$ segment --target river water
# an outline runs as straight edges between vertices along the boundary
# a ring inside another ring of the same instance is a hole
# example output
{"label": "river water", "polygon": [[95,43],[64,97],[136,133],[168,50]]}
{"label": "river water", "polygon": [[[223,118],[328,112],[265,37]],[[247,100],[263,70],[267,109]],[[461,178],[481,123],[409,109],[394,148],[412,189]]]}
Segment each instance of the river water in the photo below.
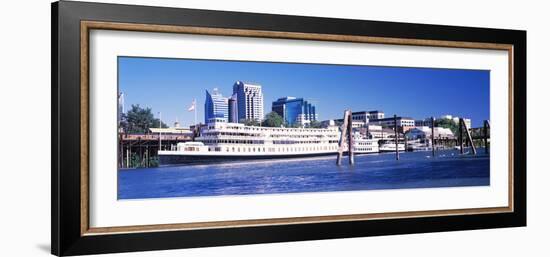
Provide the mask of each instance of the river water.
{"label": "river water", "polygon": [[459,155],[457,150],[448,150],[438,151],[436,157],[432,159],[430,151],[400,153],[400,161],[395,160],[395,153],[361,155],[355,156],[355,166],[349,166],[347,157],[343,159],[342,166],[335,166],[335,156],[294,159],[246,161],[221,164],[176,166],[118,170],[118,199],[132,199],[204,196],[235,195],[341,191],[362,190],[420,188],[472,186],[488,186],[490,182],[489,158],[481,148],[476,155]]}

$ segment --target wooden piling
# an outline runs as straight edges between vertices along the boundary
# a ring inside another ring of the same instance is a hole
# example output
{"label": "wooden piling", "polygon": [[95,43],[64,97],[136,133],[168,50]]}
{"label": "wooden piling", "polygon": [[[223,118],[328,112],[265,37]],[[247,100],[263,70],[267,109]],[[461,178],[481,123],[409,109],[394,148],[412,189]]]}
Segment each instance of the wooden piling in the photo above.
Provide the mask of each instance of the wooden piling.
{"label": "wooden piling", "polygon": [[463,127],[464,125],[464,130],[466,131],[466,135],[468,139],[468,143],[470,146],[472,150],[472,154],[475,155],[477,154],[476,147],[474,144],[474,140],[472,140],[472,135],[469,130],[467,126],[466,128],[466,122],[465,124],[464,119],[460,118],[460,124],[461,122]]}
{"label": "wooden piling", "polygon": [[343,123],[341,127],[341,132],[339,141],[338,145],[337,162],[336,164],[339,166],[341,165],[341,161],[343,154],[344,149],[344,145],[346,137],[345,137],[347,132],[348,126],[348,112],[351,112],[348,110],[347,109],[344,113],[344,119]]}
{"label": "wooden piling", "polygon": [[462,123],[459,119],[459,142],[460,150],[460,154],[464,154],[463,135],[463,128],[461,123]]}
{"label": "wooden piling", "polygon": [[404,139],[404,143],[405,151],[408,151],[408,141],[406,135],[406,134],[407,133],[403,132]]}
{"label": "wooden piling", "polygon": [[119,133],[119,138],[118,155],[118,162],[119,168],[124,168],[124,149],[122,133]]}
{"label": "wooden piling", "polygon": [[484,141],[485,153],[487,154],[489,153],[488,142],[488,136],[489,138],[488,131],[488,120],[485,120],[484,122],[483,131],[484,137]]}
{"label": "wooden piling", "polygon": [[435,131],[435,118],[433,117],[431,117],[431,136],[432,152],[432,157],[435,157],[435,143],[434,139]]}
{"label": "wooden piling", "polygon": [[462,118],[460,118],[459,123],[460,123],[459,126],[463,127],[466,133],[467,139],[472,151],[472,154],[475,155],[477,154],[477,152],[471,136],[471,134],[464,121]]}
{"label": "wooden piling", "polygon": [[394,113],[394,124],[395,140],[395,148],[396,146],[395,152],[396,156],[396,160],[399,160],[399,155],[398,134],[397,117]]}
{"label": "wooden piling", "polygon": [[348,138],[348,157],[349,163],[350,165],[354,165],[354,147],[353,130],[352,123],[351,110],[349,110],[347,116],[348,114],[348,122],[347,126]]}
{"label": "wooden piling", "polygon": [[138,142],[139,154],[139,166],[144,166],[143,150],[142,147],[141,138],[138,138]]}
{"label": "wooden piling", "polygon": [[344,121],[341,127],[341,135],[340,135],[338,151],[337,156],[337,165],[341,165],[341,160],[343,155],[345,142],[347,138],[349,164],[354,166],[354,148],[353,144],[354,144],[351,115],[352,117],[351,110],[346,110],[344,113]]}

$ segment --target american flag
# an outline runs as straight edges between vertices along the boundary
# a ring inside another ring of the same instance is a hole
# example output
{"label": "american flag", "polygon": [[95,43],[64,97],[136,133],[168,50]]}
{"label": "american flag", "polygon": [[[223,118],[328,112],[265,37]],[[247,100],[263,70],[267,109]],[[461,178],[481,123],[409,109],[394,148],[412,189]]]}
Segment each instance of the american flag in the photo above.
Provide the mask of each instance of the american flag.
{"label": "american flag", "polygon": [[188,109],[188,111],[192,111],[195,110],[196,106],[196,101],[194,98],[191,105]]}

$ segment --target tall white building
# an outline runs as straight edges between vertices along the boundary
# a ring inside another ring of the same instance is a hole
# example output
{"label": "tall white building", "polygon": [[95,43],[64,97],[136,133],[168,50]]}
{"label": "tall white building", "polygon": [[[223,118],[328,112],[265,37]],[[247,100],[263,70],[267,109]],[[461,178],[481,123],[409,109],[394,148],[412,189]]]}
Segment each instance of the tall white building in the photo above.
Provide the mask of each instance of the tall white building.
{"label": "tall white building", "polygon": [[240,121],[244,119],[248,120],[252,120],[261,121],[264,117],[264,112],[263,105],[264,105],[262,89],[261,85],[255,84],[245,83],[241,81],[237,81],[233,86],[233,94],[236,94],[237,98],[238,116],[238,120]]}

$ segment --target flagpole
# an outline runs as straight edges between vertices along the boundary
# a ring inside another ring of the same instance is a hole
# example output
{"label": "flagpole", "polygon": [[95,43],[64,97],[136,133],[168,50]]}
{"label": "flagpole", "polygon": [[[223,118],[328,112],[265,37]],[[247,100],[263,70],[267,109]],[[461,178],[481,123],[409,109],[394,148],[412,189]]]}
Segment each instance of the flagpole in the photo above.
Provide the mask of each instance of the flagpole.
{"label": "flagpole", "polygon": [[197,125],[197,111],[196,104],[196,100],[195,98],[193,104],[194,102],[194,125]]}

